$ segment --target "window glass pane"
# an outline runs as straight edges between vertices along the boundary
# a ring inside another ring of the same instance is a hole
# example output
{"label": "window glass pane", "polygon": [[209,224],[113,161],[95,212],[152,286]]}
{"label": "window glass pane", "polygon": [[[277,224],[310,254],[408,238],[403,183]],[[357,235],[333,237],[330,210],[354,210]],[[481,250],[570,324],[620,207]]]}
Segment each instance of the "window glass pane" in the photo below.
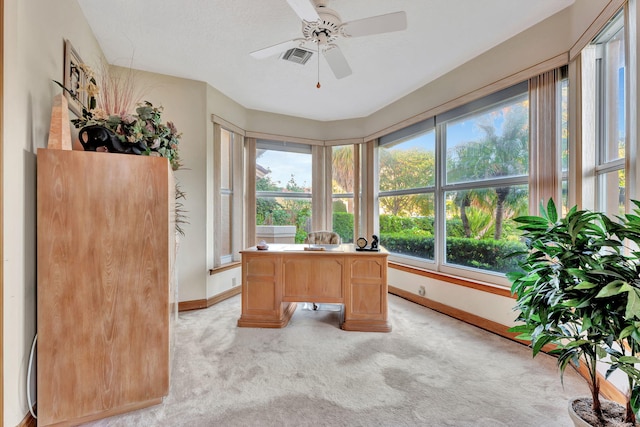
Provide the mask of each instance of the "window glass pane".
{"label": "window glass pane", "polygon": [[517,269],[517,259],[508,255],[525,247],[520,241],[520,233],[513,218],[528,214],[528,185],[512,185],[495,188],[490,187],[459,191],[450,191],[445,193],[446,207],[446,263],[505,273]]}
{"label": "window glass pane", "polygon": [[445,146],[447,158],[446,184],[476,181],[493,178],[521,176],[528,174],[528,97],[526,93],[486,109],[446,123],[446,141]]}
{"label": "window glass pane", "polygon": [[332,225],[333,231],[339,234],[343,243],[352,243],[354,232],[354,154],[355,150],[353,145],[337,146],[332,147]]}
{"label": "window glass pane", "polygon": [[626,117],[625,98],[627,89],[625,85],[625,57],[624,18],[622,10],[612,19],[592,42],[591,47],[595,53],[595,73],[593,77],[595,85],[595,109],[597,166],[596,171],[597,195],[596,206],[602,211],[612,216],[624,214],[625,190],[625,133]]}
{"label": "window glass pane", "polygon": [[221,243],[221,255],[223,256],[232,254],[232,237],[231,228],[232,206],[232,194],[223,192],[221,195],[221,205],[220,209],[221,219],[221,231],[220,235]]}
{"label": "window glass pane", "polygon": [[232,218],[233,214],[232,210],[234,196],[233,191],[233,149],[234,133],[223,128],[220,128],[220,136],[219,143],[220,153],[218,157],[214,158],[215,166],[215,170],[220,172],[219,188],[215,190],[220,192],[220,200],[215,207],[215,217],[219,219],[219,227],[217,223],[214,232],[214,236],[216,243],[214,265],[219,266],[233,261],[233,229]]}
{"label": "window glass pane", "polygon": [[568,182],[569,160],[568,127],[568,78],[564,77],[558,84],[559,100],[559,106],[558,110],[560,127],[559,128],[559,133],[561,164],[561,184],[562,188],[561,193],[561,209],[563,217],[568,211]]}
{"label": "window glass pane", "polygon": [[311,192],[312,184],[312,157],[310,153],[302,153],[265,149],[257,149],[257,161],[258,169],[266,172],[263,176],[267,178],[275,189],[287,192],[289,191],[298,192]]}
{"label": "window glass pane", "polygon": [[621,12],[601,33],[594,42],[597,48],[596,53],[599,93],[602,98],[597,104],[600,109],[600,131],[602,155],[601,163],[625,157],[625,47],[623,21],[623,16]]}
{"label": "window glass pane", "polygon": [[615,170],[598,176],[599,191],[601,195],[600,199],[602,203],[601,210],[611,218],[618,216],[624,215],[625,211],[625,171],[621,169],[619,170]]}
{"label": "window glass pane", "polygon": [[[286,151],[286,145],[281,149],[258,148],[257,152],[256,181],[256,221],[258,226],[268,225],[273,232],[272,238],[264,237],[267,242],[290,243],[303,243],[310,227],[311,211],[312,156],[310,149],[302,151],[296,144],[295,151]],[[280,228],[276,226],[294,226],[295,230],[290,233],[288,228]],[[257,230],[257,234],[261,234],[262,230]]]}
{"label": "window glass pane", "polygon": [[431,130],[403,141],[379,147],[379,191],[387,191],[411,189],[428,187],[435,185],[435,131]]}
{"label": "window glass pane", "polygon": [[379,201],[380,245],[384,246],[387,250],[394,253],[414,256],[430,260],[434,260],[434,193],[418,194],[380,197]]}
{"label": "window glass pane", "polygon": [[353,193],[354,187],[354,147],[352,144],[347,146],[336,146],[332,147],[332,190],[334,194],[338,194]]}
{"label": "window glass pane", "polygon": [[221,129],[221,153],[220,157],[221,179],[221,189],[232,189],[232,177],[232,152],[231,148],[232,142],[232,133],[224,129]]}
{"label": "window glass pane", "polygon": [[333,210],[332,225],[333,223],[333,231],[339,234],[343,243],[353,243],[354,229],[353,197],[345,198],[338,198],[334,197],[332,206]]}
{"label": "window glass pane", "polygon": [[272,242],[283,243],[303,243],[306,238],[311,222],[311,198],[265,197],[257,196],[257,212],[256,217],[257,225],[280,226],[295,226],[295,230],[290,234],[288,230],[280,231],[276,230]]}

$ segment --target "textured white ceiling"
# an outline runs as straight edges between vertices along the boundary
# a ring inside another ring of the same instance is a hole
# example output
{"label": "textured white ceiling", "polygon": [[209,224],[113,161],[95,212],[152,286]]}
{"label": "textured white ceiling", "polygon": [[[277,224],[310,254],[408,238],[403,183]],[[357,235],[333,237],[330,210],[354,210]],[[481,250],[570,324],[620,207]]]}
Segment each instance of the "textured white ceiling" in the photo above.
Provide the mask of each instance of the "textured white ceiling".
{"label": "textured white ceiling", "polygon": [[248,54],[253,51],[301,36],[301,21],[285,0],[79,0],[80,5],[104,52],[108,63],[206,82],[246,108],[324,121],[365,117],[393,102],[571,4],[573,0],[330,0],[327,6],[339,13],[344,22],[402,10],[407,12],[408,29],[404,31],[348,39],[342,38],[337,41],[354,74],[337,81],[322,56],[319,69],[321,88],[317,90],[318,70],[317,54],[305,65],[282,61],[276,57],[258,60]]}

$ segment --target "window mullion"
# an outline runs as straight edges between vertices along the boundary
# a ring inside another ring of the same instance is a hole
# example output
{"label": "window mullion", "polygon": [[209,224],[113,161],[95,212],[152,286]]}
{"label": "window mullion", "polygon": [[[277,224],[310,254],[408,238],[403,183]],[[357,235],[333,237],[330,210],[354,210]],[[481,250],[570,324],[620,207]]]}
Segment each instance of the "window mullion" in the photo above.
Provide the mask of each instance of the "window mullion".
{"label": "window mullion", "polygon": [[439,271],[445,260],[446,212],[446,206],[444,185],[446,181],[446,150],[443,148],[446,140],[446,125],[443,123],[436,123],[435,132],[435,154],[436,164],[435,187],[435,222],[434,226],[435,230],[434,235],[434,260],[436,269]]}

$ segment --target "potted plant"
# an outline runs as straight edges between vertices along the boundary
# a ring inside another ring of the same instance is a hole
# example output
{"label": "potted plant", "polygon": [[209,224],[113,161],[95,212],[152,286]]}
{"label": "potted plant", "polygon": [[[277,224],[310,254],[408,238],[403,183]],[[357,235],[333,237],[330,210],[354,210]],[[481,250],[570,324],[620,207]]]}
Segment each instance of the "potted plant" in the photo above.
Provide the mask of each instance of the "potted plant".
{"label": "potted plant", "polygon": [[[131,69],[114,72],[108,64],[102,64],[101,72],[96,75],[91,67],[86,64],[78,64],[86,76],[86,83],[78,89],[87,93],[87,105],[82,104],[82,115],[70,122],[78,129],[80,142],[85,150],[102,151],[165,157],[174,171],[183,167],[179,154],[179,143],[182,136],[172,121],[162,121],[163,106],[154,106],[150,101],[141,101],[142,97],[136,87],[135,77]],[[177,234],[184,235],[183,224],[188,224],[186,213],[182,199],[186,199],[186,194],[176,180],[175,189],[176,202],[175,207],[175,225]],[[63,84],[54,80],[63,90],[75,97]]]}
{"label": "potted plant", "polygon": [[[618,415],[610,414],[611,408],[622,414],[627,425],[634,426],[640,392],[636,384],[640,378],[634,364],[640,361],[636,356],[640,335],[640,305],[639,252],[627,250],[625,240],[640,243],[640,215],[628,215],[615,222],[602,213],[572,208],[564,218],[559,219],[554,202],[550,199],[545,210],[541,205],[541,216],[525,216],[516,218],[528,248],[519,264],[522,270],[507,275],[512,283],[511,292],[516,295],[517,325],[510,330],[521,334],[517,338],[530,341],[534,357],[545,347],[550,354],[557,356],[561,377],[568,365],[584,363],[588,374],[586,378],[591,392],[590,409],[591,425],[606,425],[607,420]],[[611,364],[606,376],[617,370],[624,372],[629,380],[629,390],[626,408],[617,408],[613,402],[601,403],[597,366],[598,361]]]}
{"label": "potted plant", "polygon": [[[80,129],[80,142],[85,150],[98,151],[110,151],[129,154],[159,156],[168,158],[173,171],[179,169],[181,165],[178,147],[182,135],[171,121],[164,122],[162,118],[163,107],[154,105],[148,101],[141,102],[141,96],[136,88],[133,70],[110,71],[110,67],[104,63],[98,76],[88,64],[78,64],[86,76],[86,82],[79,90],[87,93],[87,105],[82,105],[82,113],[80,117],[71,121],[76,128]],[[53,81],[64,90],[74,96],[61,82]]]}

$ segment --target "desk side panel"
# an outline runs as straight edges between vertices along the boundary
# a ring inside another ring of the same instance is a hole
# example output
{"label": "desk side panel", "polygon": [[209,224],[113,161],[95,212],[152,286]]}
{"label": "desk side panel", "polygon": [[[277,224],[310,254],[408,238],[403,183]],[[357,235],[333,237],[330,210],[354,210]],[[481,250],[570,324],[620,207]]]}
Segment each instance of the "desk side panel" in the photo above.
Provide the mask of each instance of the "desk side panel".
{"label": "desk side panel", "polygon": [[363,255],[351,257],[349,265],[350,281],[349,293],[345,307],[345,321],[342,329],[353,330],[389,332],[391,328],[387,318],[387,294],[388,290],[387,279],[387,258],[379,256],[368,256]]}
{"label": "desk side panel", "polygon": [[277,328],[285,326],[295,310],[295,304],[282,303],[282,256],[275,253],[243,253],[242,264],[242,313],[237,325],[241,327],[270,327]]}

